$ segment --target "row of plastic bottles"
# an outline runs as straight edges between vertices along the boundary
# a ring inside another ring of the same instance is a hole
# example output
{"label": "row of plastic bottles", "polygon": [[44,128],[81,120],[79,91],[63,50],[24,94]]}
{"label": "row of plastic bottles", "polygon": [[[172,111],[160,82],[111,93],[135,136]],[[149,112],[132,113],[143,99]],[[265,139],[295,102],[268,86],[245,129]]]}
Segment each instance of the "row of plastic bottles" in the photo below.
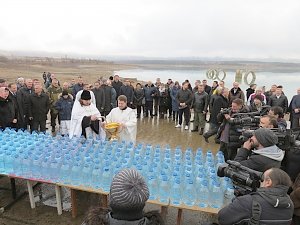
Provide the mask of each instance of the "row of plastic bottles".
{"label": "row of plastic bottles", "polygon": [[97,189],[101,189],[106,192],[109,191],[111,182],[114,175],[124,168],[135,168],[145,179],[150,190],[150,199],[159,201],[166,204],[170,203],[176,205],[184,204],[189,206],[208,207],[219,208],[228,203],[233,197],[233,189],[231,181],[226,178],[219,178],[216,173],[218,165],[224,163],[223,153],[219,152],[215,155],[210,151],[203,153],[202,149],[197,149],[194,153],[191,148],[183,151],[178,146],[174,151],[168,146],[164,147],[139,144],[135,146],[131,143],[120,142],[112,142],[80,138],[71,138],[58,136],[54,137],[49,135],[10,130],[7,129],[0,133],[0,140],[2,144],[0,150],[0,173],[5,174],[11,174],[27,178],[31,178],[72,185],[80,185]]}

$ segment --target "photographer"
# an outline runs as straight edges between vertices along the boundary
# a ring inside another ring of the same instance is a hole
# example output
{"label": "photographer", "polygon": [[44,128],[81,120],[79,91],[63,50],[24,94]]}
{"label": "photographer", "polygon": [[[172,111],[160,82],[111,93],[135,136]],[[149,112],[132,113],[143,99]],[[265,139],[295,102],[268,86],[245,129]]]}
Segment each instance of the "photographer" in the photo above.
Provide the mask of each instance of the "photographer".
{"label": "photographer", "polygon": [[284,152],[275,145],[278,143],[278,137],[271,130],[264,128],[260,128],[255,130],[253,136],[249,140],[244,143],[242,148],[238,149],[238,151],[234,161],[240,162],[242,165],[257,171],[263,172],[270,168],[274,167],[278,168],[281,166],[281,162],[284,156]]}
{"label": "photographer", "polygon": [[278,106],[274,106],[270,108],[268,115],[273,116],[277,119],[277,123],[278,127],[279,128],[283,130],[286,130],[287,128],[287,123],[285,119],[284,118],[284,113],[282,107]]}
{"label": "photographer", "polygon": [[242,143],[239,138],[241,134],[241,133],[238,129],[242,130],[242,126],[232,123],[230,119],[233,118],[234,114],[239,113],[247,112],[248,111],[243,105],[243,100],[239,99],[235,99],[232,101],[231,108],[227,111],[229,112],[224,113],[220,112],[218,115],[218,121],[222,123],[221,124],[218,133],[220,136],[220,149],[224,154],[225,160],[231,159],[231,161],[235,157],[237,150],[242,144]]}
{"label": "photographer", "polygon": [[246,195],[234,198],[231,204],[222,209],[218,213],[218,220],[220,225],[244,225],[249,224],[254,225],[265,224],[289,225],[292,219],[294,207],[292,202],[287,193],[288,190],[291,185],[291,181],[288,175],[283,171],[277,168],[272,168],[264,172],[264,180],[261,184],[261,187],[256,192]]}
{"label": "photographer", "polygon": [[274,116],[266,115],[264,117],[263,115],[260,119],[260,122],[259,127],[264,128],[278,128],[278,126],[276,118]]}

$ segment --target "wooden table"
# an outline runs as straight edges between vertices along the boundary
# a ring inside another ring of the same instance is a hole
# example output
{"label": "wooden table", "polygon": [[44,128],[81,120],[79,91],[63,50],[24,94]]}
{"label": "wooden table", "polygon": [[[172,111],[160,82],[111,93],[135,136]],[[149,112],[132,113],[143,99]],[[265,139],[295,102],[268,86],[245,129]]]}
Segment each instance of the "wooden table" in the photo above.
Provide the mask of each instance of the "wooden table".
{"label": "wooden table", "polygon": [[[35,205],[33,187],[36,182],[49,184],[50,185],[54,185],[56,197],[57,205],[57,214],[61,216],[62,212],[61,187],[69,188],[71,192],[72,218],[76,218],[78,210],[77,209],[77,191],[81,191],[98,194],[102,196],[103,207],[108,207],[108,193],[103,191],[100,189],[94,189],[89,187],[83,186],[78,186],[60,183],[57,183],[45,180],[31,178],[26,178],[18,176],[8,176],[11,178],[15,178],[22,179],[26,180],[30,203],[31,208],[34,209]],[[163,219],[166,219],[169,207],[173,207],[178,209],[177,216],[177,225],[181,225],[182,221],[183,210],[188,210],[205,212],[211,214],[217,214],[219,209],[209,208],[201,208],[196,206],[176,205],[162,203],[156,200],[149,200],[146,202],[160,206],[161,210],[161,215]]]}

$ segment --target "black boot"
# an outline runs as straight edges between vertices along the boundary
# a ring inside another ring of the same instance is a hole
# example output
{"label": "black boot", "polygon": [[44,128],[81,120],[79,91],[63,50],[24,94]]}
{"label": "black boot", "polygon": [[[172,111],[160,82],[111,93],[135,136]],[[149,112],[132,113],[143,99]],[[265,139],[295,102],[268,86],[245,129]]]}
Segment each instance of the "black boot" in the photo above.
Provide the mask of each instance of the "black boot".
{"label": "black boot", "polygon": [[199,135],[203,135],[204,128],[200,128],[199,133]]}
{"label": "black boot", "polygon": [[195,128],[190,131],[192,132],[198,132],[198,126],[195,127]]}

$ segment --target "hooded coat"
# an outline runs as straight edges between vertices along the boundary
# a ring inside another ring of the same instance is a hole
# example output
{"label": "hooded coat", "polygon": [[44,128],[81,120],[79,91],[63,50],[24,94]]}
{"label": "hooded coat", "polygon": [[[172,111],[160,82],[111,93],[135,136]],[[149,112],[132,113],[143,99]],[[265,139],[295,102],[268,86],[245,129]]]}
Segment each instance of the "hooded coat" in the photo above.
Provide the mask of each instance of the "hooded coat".
{"label": "hooded coat", "polygon": [[234,161],[240,162],[242,165],[257,171],[264,172],[269,169],[273,167],[280,168],[281,164],[282,159],[283,160],[284,156],[284,152],[275,145],[271,146],[256,150],[250,150],[243,148],[238,149],[238,151]]}
{"label": "hooded coat", "polygon": [[288,225],[290,224],[292,219],[294,207],[293,203],[290,198],[287,194],[288,187],[279,185],[274,187],[268,188],[259,188],[256,192],[246,195],[235,198],[232,203],[227,206],[219,211],[218,216],[218,220],[220,225],[247,225],[252,215],[252,204],[254,197],[258,202],[261,206],[260,225],[269,225],[273,224]]}

